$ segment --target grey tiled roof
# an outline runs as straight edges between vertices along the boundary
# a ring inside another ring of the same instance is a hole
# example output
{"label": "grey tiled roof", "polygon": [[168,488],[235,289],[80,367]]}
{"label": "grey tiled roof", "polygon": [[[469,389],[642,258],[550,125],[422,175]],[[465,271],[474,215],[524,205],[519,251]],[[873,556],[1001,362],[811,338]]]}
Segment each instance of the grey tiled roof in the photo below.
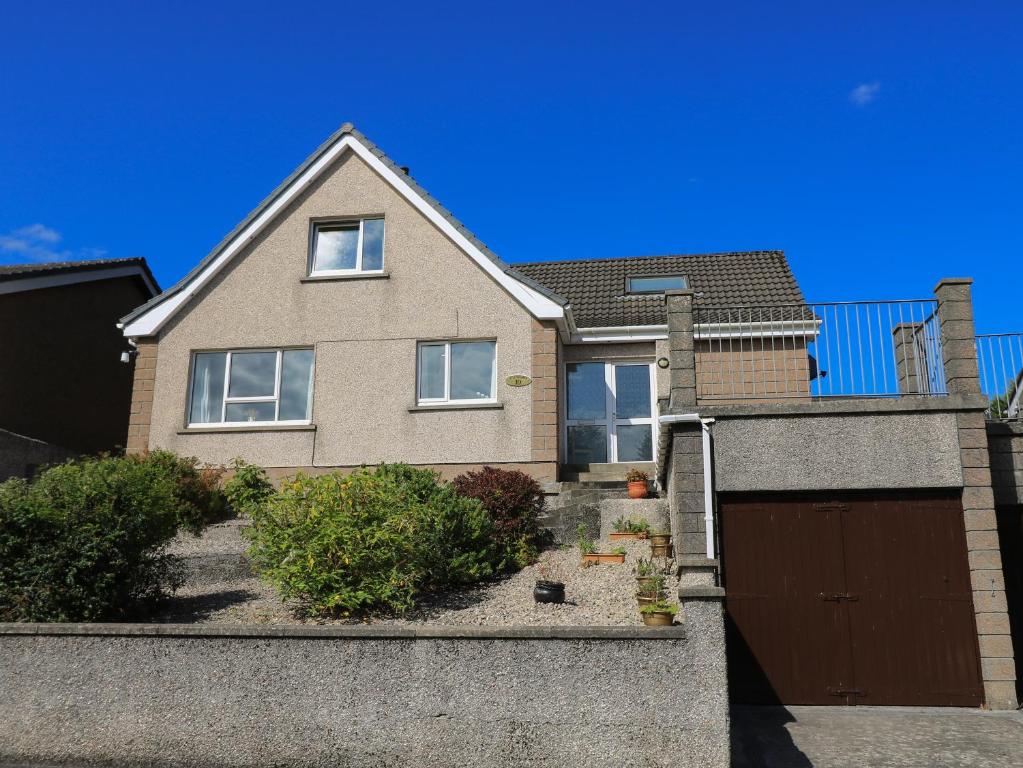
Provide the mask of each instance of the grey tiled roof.
{"label": "grey tiled roof", "polygon": [[152,284],[159,290],[157,282],[153,276],[144,257],[130,257],[128,258],[104,259],[64,262],[52,262],[8,265],[0,265],[0,281],[6,281],[18,279],[25,277],[38,277],[58,273],[84,272],[100,270],[108,268],[130,266],[139,266]]}
{"label": "grey tiled roof", "polygon": [[694,303],[696,308],[742,305],[774,305],[803,302],[804,298],[781,250],[705,254],[654,256],[515,264],[513,268],[569,300],[577,327],[614,327],[636,325],[663,325],[666,321],[664,296],[657,294],[625,294],[626,277],[684,274],[695,294]]}

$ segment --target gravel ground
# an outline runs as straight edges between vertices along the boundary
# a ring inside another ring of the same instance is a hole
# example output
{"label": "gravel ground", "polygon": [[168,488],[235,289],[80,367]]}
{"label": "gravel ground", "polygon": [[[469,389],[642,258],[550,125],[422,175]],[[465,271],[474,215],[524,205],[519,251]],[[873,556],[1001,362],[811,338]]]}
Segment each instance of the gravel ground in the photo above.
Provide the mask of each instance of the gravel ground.
{"label": "gravel ground", "polygon": [[[579,550],[575,546],[543,552],[540,563],[551,568],[566,585],[566,603],[558,605],[534,603],[532,588],[540,575],[536,564],[506,578],[460,590],[425,597],[418,608],[402,617],[377,617],[371,623],[509,626],[618,626],[642,624],[634,595],[636,590],[633,568],[638,557],[649,555],[649,544],[641,540],[610,543],[602,541],[597,547],[608,552],[613,546],[623,546],[627,552],[625,564],[604,564],[581,568]],[[154,620],[164,622],[243,624],[356,623],[352,620],[327,621],[302,616],[299,606],[282,603],[275,590],[253,574],[245,554],[246,544],[240,532],[246,521],[233,520],[210,526],[200,538],[184,533],[173,542],[169,551],[185,560],[186,584],[167,602]],[[670,575],[666,580],[666,592],[672,602],[677,602],[677,581]]]}

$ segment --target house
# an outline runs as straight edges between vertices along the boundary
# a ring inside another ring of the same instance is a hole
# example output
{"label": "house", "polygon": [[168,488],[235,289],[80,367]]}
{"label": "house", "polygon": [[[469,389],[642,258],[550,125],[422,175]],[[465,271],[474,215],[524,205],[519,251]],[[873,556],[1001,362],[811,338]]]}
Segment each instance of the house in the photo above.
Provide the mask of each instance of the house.
{"label": "house", "polygon": [[0,266],[0,345],[5,366],[0,377],[0,478],[31,474],[38,465],[65,460],[70,455],[113,450],[125,446],[132,393],[132,367],[119,362],[126,345],[114,324],[122,314],[160,292],[143,258],[72,262]]}
{"label": "house", "polygon": [[[663,495],[652,502],[669,520],[684,581],[682,600],[724,604],[729,626],[729,668],[735,700],[803,704],[899,704],[1015,707],[1015,674],[994,510],[983,397],[979,384],[969,279],[943,280],[931,300],[807,303],[782,253],[776,251],[505,264],[363,135],[347,124],[323,144],[179,283],[122,318],[123,333],[138,350],[128,447],[131,452],[160,447],[220,464],[239,456],[280,476],[399,461],[436,468],[447,477],[484,464],[521,469],[548,483],[565,518],[598,525],[607,503],[586,478],[619,478],[626,466],[649,466]],[[586,502],[566,499],[580,489]]]}

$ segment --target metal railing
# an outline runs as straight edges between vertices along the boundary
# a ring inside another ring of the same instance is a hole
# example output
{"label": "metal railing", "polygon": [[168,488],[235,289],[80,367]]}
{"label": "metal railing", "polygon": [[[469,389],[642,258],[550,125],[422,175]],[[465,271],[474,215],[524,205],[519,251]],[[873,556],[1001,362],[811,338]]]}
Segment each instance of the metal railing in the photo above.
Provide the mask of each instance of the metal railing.
{"label": "metal railing", "polygon": [[976,340],[978,363],[982,393],[989,399],[988,418],[999,420],[1019,420],[1021,416],[1021,391],[1023,391],[1023,332],[1009,334],[978,334]]}
{"label": "metal railing", "polygon": [[694,307],[698,399],[709,400],[887,397],[947,394],[937,302],[931,299],[878,302],[843,302],[762,306]]}

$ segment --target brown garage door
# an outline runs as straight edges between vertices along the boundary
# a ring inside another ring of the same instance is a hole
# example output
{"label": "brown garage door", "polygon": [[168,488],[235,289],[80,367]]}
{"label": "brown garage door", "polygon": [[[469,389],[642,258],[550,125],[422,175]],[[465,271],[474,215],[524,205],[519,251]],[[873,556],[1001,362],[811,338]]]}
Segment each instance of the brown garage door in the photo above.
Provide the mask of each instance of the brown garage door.
{"label": "brown garage door", "polygon": [[748,703],[979,706],[983,700],[961,500],[942,491],[876,495],[734,495],[721,498],[722,562],[728,621],[730,687],[734,701]]}

